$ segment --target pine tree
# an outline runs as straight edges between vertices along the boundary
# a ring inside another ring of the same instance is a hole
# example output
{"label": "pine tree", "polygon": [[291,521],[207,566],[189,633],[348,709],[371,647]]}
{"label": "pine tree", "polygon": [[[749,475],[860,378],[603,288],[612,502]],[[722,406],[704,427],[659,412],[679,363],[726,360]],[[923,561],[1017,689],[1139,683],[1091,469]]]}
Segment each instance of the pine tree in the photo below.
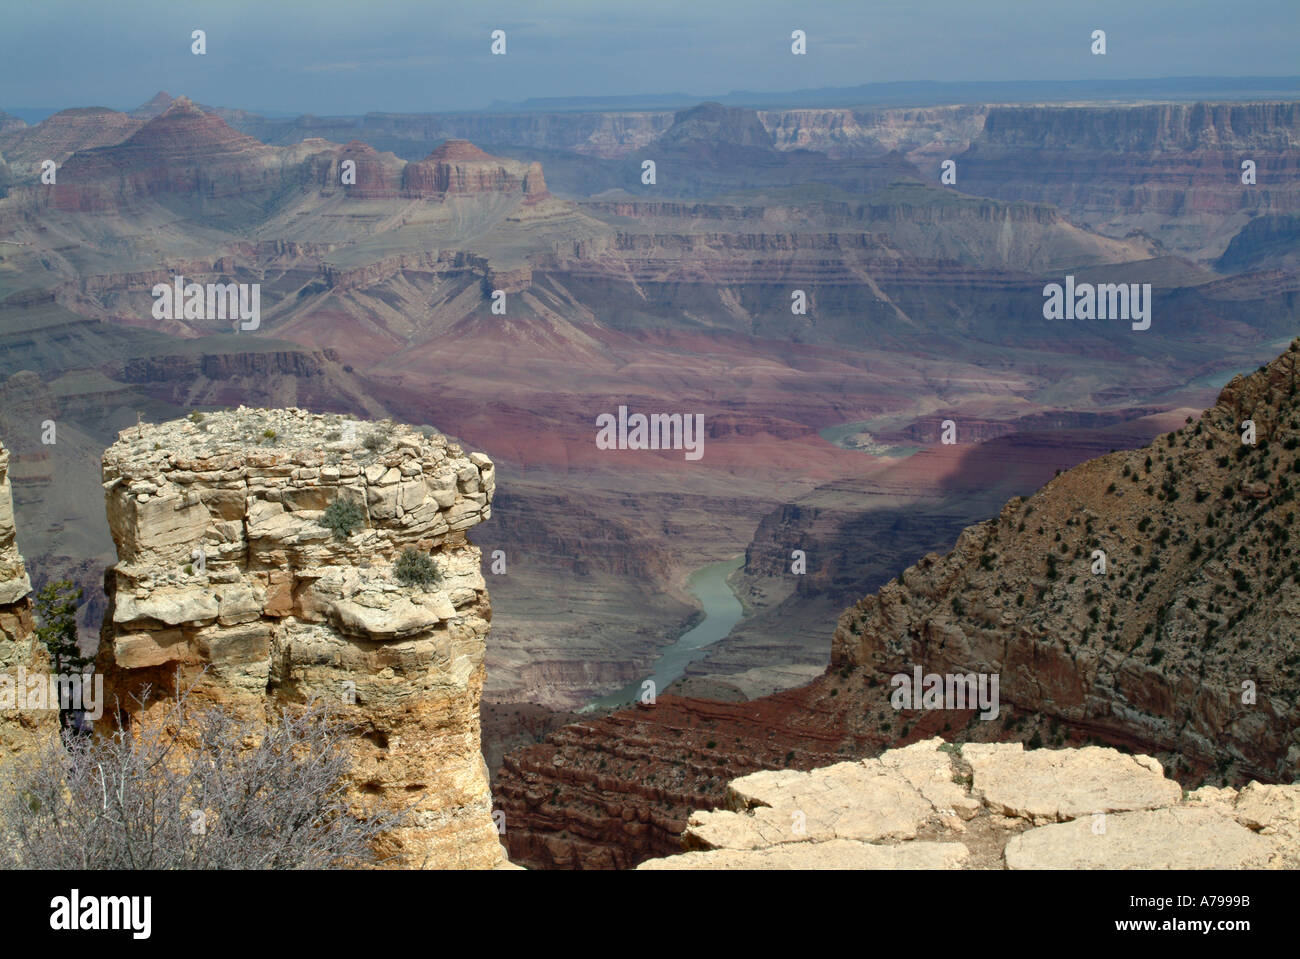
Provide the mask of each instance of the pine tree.
{"label": "pine tree", "polygon": [[[36,596],[36,611],[38,622],[36,633],[50,653],[53,672],[62,675],[84,672],[91,660],[81,655],[77,642],[76,612],[83,591],[68,579],[47,584]],[[66,728],[71,720],[70,710],[60,709],[61,724]]]}

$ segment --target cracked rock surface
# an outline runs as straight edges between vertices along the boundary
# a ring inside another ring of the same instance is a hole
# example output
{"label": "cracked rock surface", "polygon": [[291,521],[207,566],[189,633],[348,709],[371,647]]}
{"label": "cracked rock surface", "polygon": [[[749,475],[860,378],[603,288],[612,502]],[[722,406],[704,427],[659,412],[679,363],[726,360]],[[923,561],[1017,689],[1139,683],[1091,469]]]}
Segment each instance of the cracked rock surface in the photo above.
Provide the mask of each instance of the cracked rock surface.
{"label": "cracked rock surface", "polygon": [[858,762],[846,762],[808,771],[764,771],[733,780],[728,789],[729,808],[692,814],[683,838],[687,853],[642,862],[640,869],[998,869],[1300,868],[1300,785],[1248,785],[1241,790],[1207,787],[1186,795],[1153,758],[1100,747],[1026,751],[1021,743],[953,745],[934,738]]}

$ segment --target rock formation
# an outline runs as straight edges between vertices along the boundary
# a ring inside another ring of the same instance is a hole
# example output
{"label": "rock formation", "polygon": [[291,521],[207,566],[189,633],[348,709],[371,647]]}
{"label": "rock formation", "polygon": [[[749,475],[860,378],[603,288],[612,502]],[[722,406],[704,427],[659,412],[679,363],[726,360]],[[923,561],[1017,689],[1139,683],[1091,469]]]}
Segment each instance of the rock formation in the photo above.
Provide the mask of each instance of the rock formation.
{"label": "rock formation", "polygon": [[[84,212],[114,210],[125,198],[133,200],[168,193],[191,193],[209,212],[221,211],[221,203],[247,194],[262,195],[279,188],[283,175],[282,153],[234,130],[216,115],[203,112],[187,98],[179,97],[162,113],[134,131],[128,138],[111,145],[77,152],[61,167],[51,200],[57,209]],[[294,152],[301,157],[307,148],[299,147]]]}
{"label": "rock formation", "polygon": [[[354,744],[355,802],[412,805],[414,817],[390,835],[393,850],[407,866],[486,868],[502,862],[480,742],[479,709],[490,608],[477,549],[466,538],[466,530],[488,517],[495,484],[493,463],[481,453],[466,453],[440,435],[385,423],[368,424],[294,409],[268,411],[241,409],[125,430],[103,456],[109,522],[120,560],[105,574],[110,603],[96,666],[104,675],[107,706],[122,721],[148,720],[162,710],[161,698],[192,686],[192,698],[254,713],[271,706],[327,696],[358,729]],[[414,551],[434,565],[433,581],[409,586],[394,570],[404,551]],[[339,501],[355,505],[356,519],[332,531],[322,525],[326,508]],[[153,698],[142,708],[133,697],[151,685]]]}
{"label": "rock formation", "polygon": [[290,119],[244,114],[232,121],[233,125],[267,143],[290,144],[315,136],[337,141],[357,135],[382,149],[411,160],[425,156],[433,145],[445,139],[458,138],[482,143],[507,144],[552,150],[571,150],[580,154],[601,157],[619,157],[649,142],[673,123],[673,111],[577,112],[566,110],[562,112],[413,114],[371,113],[359,118],[325,118],[306,115]]}
{"label": "rock formation", "polygon": [[27,126],[26,122],[17,117],[0,110],[0,135],[11,133],[26,128]]}
{"label": "rock formation", "polygon": [[696,141],[715,145],[722,144],[769,149],[774,148],[774,140],[755,111],[725,106],[715,102],[707,102],[697,106],[676,112],[672,126],[658,139],[657,144],[667,146]]}
{"label": "rock formation", "polygon": [[447,141],[421,161],[408,164],[403,171],[403,188],[410,196],[440,196],[448,194],[521,193],[527,198],[538,199],[547,193],[540,163],[527,164],[493,157],[466,140],[452,139]]}
{"label": "rock formation", "polygon": [[1253,782],[1241,789],[1204,787],[1186,795],[1153,758],[1100,748],[1025,751],[1020,743],[948,745],[936,737],[859,762],[845,762],[807,772],[760,772],[731,781],[725,809],[693,813],[685,833],[686,854],[642,862],[640,869],[1162,869],[1294,869],[1300,866],[1300,785],[1263,785]]}
{"label": "rock formation", "polygon": [[141,121],[127,114],[100,107],[64,109],[32,127],[22,123],[6,123],[0,118],[0,153],[15,172],[29,182],[39,182],[42,161],[53,160],[61,166],[74,152],[113,145],[121,142],[141,127]]}
{"label": "rock formation", "polygon": [[[6,684],[9,695],[24,695],[26,682],[19,682],[20,676],[47,675],[49,670],[49,656],[44,646],[35,635],[30,597],[31,585],[23,560],[16,545],[13,504],[8,474],[9,452],[0,444],[0,673],[8,680]],[[0,762],[6,762],[40,746],[57,733],[59,727],[58,708],[51,708],[0,708]]]}

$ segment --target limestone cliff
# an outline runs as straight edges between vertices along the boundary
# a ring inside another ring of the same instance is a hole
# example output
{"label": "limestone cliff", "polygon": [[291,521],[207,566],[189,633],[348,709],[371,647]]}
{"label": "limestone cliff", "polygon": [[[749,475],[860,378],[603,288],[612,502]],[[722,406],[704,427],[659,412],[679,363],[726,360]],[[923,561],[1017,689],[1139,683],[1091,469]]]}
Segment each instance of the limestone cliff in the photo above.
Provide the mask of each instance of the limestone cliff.
{"label": "limestone cliff", "polygon": [[726,809],[693,813],[685,834],[686,853],[641,863],[640,869],[1160,869],[1294,869],[1300,866],[1300,785],[1263,785],[1253,782],[1240,790],[1207,786],[1186,795],[1153,758],[1100,748],[1025,751],[1021,743],[948,745],[935,738],[858,762],[844,762],[810,771],[759,772],[731,781]]}
{"label": "limestone cliff", "polygon": [[[49,673],[49,659],[45,648],[35,636],[30,597],[31,585],[23,560],[16,545],[12,495],[8,476],[9,452],[0,444],[0,671],[14,683],[12,690],[19,694],[25,693],[25,684],[18,684],[19,668],[28,675]],[[0,708],[0,762],[4,762],[34,748],[58,732],[58,709]]]}
{"label": "limestone cliff", "polygon": [[[119,560],[105,575],[110,601],[96,667],[105,674],[106,713],[117,705],[117,720],[147,719],[161,708],[160,697],[194,684],[193,698],[251,713],[318,695],[336,701],[355,728],[354,801],[362,808],[376,802],[414,806],[409,824],[389,835],[404,866],[487,868],[504,859],[492,815],[487,772],[480,751],[479,709],[490,608],[477,549],[466,538],[466,530],[489,517],[495,470],[486,455],[465,452],[438,434],[386,423],[368,424],[294,410],[241,409],[125,430],[103,456],[108,516]],[[406,549],[430,559],[437,573],[423,586],[400,582],[394,566]],[[355,521],[333,532],[322,525],[325,509],[338,500],[356,505]],[[154,698],[144,710],[131,696],[151,684]]]}

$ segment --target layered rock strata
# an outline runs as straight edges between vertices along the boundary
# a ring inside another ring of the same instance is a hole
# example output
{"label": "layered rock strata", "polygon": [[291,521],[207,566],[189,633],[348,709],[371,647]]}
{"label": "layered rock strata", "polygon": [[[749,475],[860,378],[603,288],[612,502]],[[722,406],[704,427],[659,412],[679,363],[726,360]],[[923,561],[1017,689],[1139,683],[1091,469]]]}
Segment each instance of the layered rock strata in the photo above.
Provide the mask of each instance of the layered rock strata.
{"label": "layered rock strata", "polygon": [[[492,462],[481,453],[466,453],[437,433],[386,423],[365,423],[293,409],[268,411],[241,409],[125,430],[103,456],[103,474],[109,520],[119,560],[105,575],[110,602],[97,662],[116,721],[148,720],[164,710],[163,699],[186,687],[196,702],[216,702],[250,715],[321,696],[334,701],[354,728],[353,800],[359,809],[378,803],[412,808],[407,824],[388,835],[390,852],[405,866],[487,868],[503,862],[480,745],[479,709],[490,608],[477,549],[465,532],[490,516],[495,474]],[[433,583],[406,585],[394,566],[409,549],[433,563]],[[355,506],[353,528],[333,531],[322,526],[326,509],[339,500]],[[143,708],[134,698],[149,686],[153,695]]]}
{"label": "layered rock strata", "polygon": [[[990,107],[983,130],[957,158],[964,191],[1000,199],[1052,203],[1077,222],[1115,237],[1158,224],[1160,240],[1166,249],[1207,259],[1219,256],[1233,236],[1255,216],[1295,214],[1300,208],[1300,176],[1294,153],[1300,140],[1300,108],[1293,102],[1154,104],[1120,108],[1016,106]],[[1258,184],[1241,182],[1243,160],[1256,163]]]}
{"label": "layered rock strata", "polygon": [[527,164],[493,157],[467,141],[453,139],[445,142],[422,161],[408,164],[403,171],[403,185],[408,194],[422,196],[429,195],[518,192],[533,200],[546,194],[546,187],[540,163]]}
{"label": "layered rock strata", "polygon": [[58,733],[58,708],[28,708],[25,677],[46,676],[49,671],[49,657],[44,646],[35,635],[30,595],[31,585],[23,559],[17,548],[12,495],[8,474],[9,451],[0,444],[0,673],[8,680],[5,698],[14,697],[10,704],[15,708],[0,708],[0,764],[39,747]]}
{"label": "layered rock strata", "polygon": [[641,863],[640,869],[1160,869],[1293,869],[1300,865],[1300,785],[1263,785],[1253,782],[1241,789],[1204,787],[1186,795],[1153,758],[1100,748],[1025,751],[1021,743],[948,745],[936,737],[859,762],[846,762],[810,771],[760,772],[731,781],[726,808],[693,813],[685,832],[686,853]]}

